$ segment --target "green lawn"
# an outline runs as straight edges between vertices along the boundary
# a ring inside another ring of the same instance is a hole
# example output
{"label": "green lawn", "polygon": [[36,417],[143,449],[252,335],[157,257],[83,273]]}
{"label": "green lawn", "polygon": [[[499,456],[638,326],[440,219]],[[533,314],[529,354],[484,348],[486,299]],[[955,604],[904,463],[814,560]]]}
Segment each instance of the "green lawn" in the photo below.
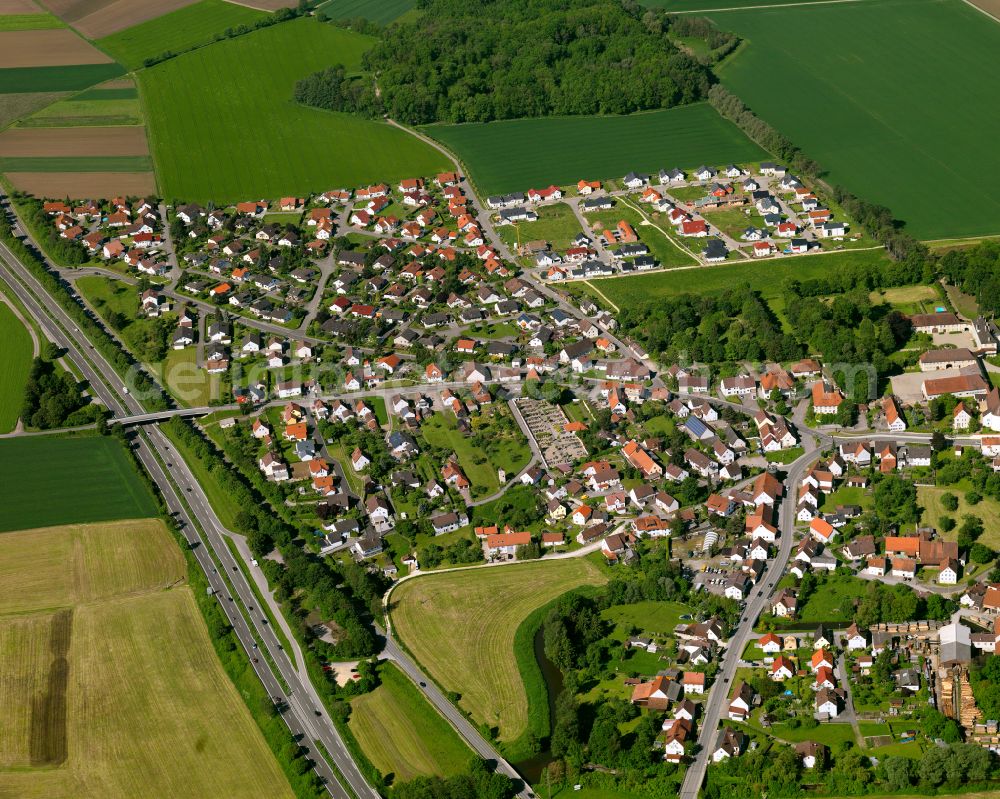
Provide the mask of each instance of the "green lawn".
{"label": "green lawn", "polygon": [[412,682],[391,662],[382,662],[379,667],[380,685],[372,692],[352,699],[349,726],[368,758],[384,776],[392,775],[396,781],[406,781],[418,776],[451,776],[464,771],[473,754],[451,726],[423,696]]}
{"label": "green lawn", "polygon": [[612,229],[622,219],[631,224],[642,242],[645,243],[661,267],[670,268],[681,266],[691,266],[698,263],[697,259],[686,250],[684,243],[664,231],[671,231],[672,227],[665,216],[643,206],[641,212],[629,202],[624,201],[619,198],[614,208],[610,210],[585,214],[590,223],[600,222],[603,227]]}
{"label": "green lawn", "polygon": [[694,168],[704,162],[715,164],[756,161],[767,155],[732,124],[724,120],[706,103],[619,117],[557,117],[515,120],[476,124],[426,126],[425,132],[440,140],[458,155],[481,191],[488,194],[522,190],[545,184],[568,185],[579,180],[620,178],[631,170],[653,172],[669,167]]}
{"label": "green lawn", "polygon": [[122,445],[117,439],[97,436],[62,437],[58,436],[9,438],[0,441],[0,531],[14,530],[56,525],[155,516],[156,508],[153,498],[129,462]]}
{"label": "green lawn", "polygon": [[854,619],[853,599],[861,597],[869,584],[853,576],[831,575],[820,582],[815,591],[800,610],[799,619],[804,622],[812,621],[821,622],[848,622]]}
{"label": "green lawn", "polygon": [[32,341],[28,331],[15,315],[9,306],[0,299],[0,335],[4,343],[0,350],[0,433],[7,433],[14,429],[24,402],[24,392],[31,366],[33,351]]}
{"label": "green lawn", "polygon": [[[846,186],[868,201],[885,204],[919,237],[934,238],[1000,232],[1000,198],[982,190],[981,176],[1000,169],[1000,153],[981,132],[1000,127],[1000,61],[982,62],[981,53],[1000,51],[1000,27],[960,0],[886,0],[712,13],[715,23],[749,41],[718,69],[723,83],[827,170],[826,181]],[[764,74],[796,74],[794,102],[760,78]],[[713,5],[717,8],[740,4],[726,2]]]}
{"label": "green lawn", "polygon": [[116,63],[45,67],[21,67],[0,69],[0,94],[14,93],[60,92],[80,90],[124,74],[124,68]]}
{"label": "green lawn", "polygon": [[871,250],[757,262],[745,262],[623,277],[604,278],[592,281],[593,286],[619,307],[678,294],[719,292],[743,284],[749,284],[752,290],[759,291],[767,299],[781,295],[782,283],[786,278],[809,279],[824,276],[839,269],[851,266],[871,266],[884,264],[889,260],[883,250]]}
{"label": "green lawn", "polygon": [[64,23],[56,17],[47,13],[30,13],[26,14],[16,14],[0,15],[0,31],[38,30],[60,28],[65,27]]}
{"label": "green lawn", "polygon": [[140,88],[159,185],[165,198],[220,202],[322,190],[431,174],[446,168],[449,162],[425,143],[382,122],[300,106],[292,101],[293,84],[300,78],[338,62],[353,70],[359,66],[361,54],[370,46],[372,39],[304,17],[199,49],[139,73]]}
{"label": "green lawn", "polygon": [[[964,515],[970,514],[983,520],[985,530],[978,541],[995,550],[1000,550],[1000,502],[988,496],[974,506],[970,506],[963,496],[971,486],[959,485],[955,486],[918,486],[917,491],[917,499],[922,511],[921,522],[942,531],[940,520],[942,516],[949,516],[956,521],[956,527],[950,532],[941,534],[947,539],[955,540]],[[956,511],[947,511],[941,502],[941,496],[949,492],[958,498],[958,507]]]}
{"label": "green lawn", "polygon": [[163,363],[154,366],[161,379],[161,384],[164,384],[181,405],[189,407],[203,407],[208,405],[213,396],[213,386],[216,394],[222,376],[212,374],[196,367],[196,347],[190,346],[181,350],[169,349]]}
{"label": "green lawn", "polygon": [[832,492],[824,495],[820,507],[820,511],[834,511],[838,505],[856,505],[866,509],[870,507],[872,503],[871,495],[865,488],[843,486]]}
{"label": "green lawn", "polygon": [[691,609],[682,603],[662,601],[644,601],[636,603],[609,607],[601,613],[602,618],[616,625],[615,636],[626,636],[631,627],[637,627],[643,635],[665,635],[672,634],[674,629],[680,622],[680,617],[691,613]]}
{"label": "green lawn", "polygon": [[847,723],[821,723],[817,726],[812,728],[801,727],[793,728],[784,723],[773,724],[768,732],[775,737],[792,742],[811,741],[822,743],[836,751],[837,745],[845,741],[850,742],[855,742],[852,726]]}
{"label": "green lawn", "polygon": [[135,319],[138,306],[138,295],[134,286],[100,275],[90,275],[79,278],[76,282],[76,287],[88,301],[100,310],[103,305],[110,312],[116,312],[122,314],[129,320]]}
{"label": "green lawn", "polygon": [[554,250],[564,250],[569,248],[574,238],[584,231],[571,206],[564,203],[556,203],[538,209],[538,220],[534,222],[522,222],[519,226],[507,225],[497,228],[501,237],[509,246],[515,246],[518,239],[518,227],[522,244],[536,240],[548,241]]}
{"label": "green lawn", "polygon": [[471,436],[467,437],[457,429],[457,420],[453,413],[446,411],[433,415],[422,423],[421,431],[428,444],[455,452],[463,471],[475,490],[478,486],[484,495],[497,491],[500,486],[496,469],[502,468],[506,471],[508,480],[524,467],[530,457],[530,449],[520,432],[509,434],[497,434],[492,423],[484,433],[490,441],[485,452],[477,447]]}
{"label": "green lawn", "polygon": [[125,66],[133,70],[142,66],[145,59],[158,56],[168,51],[178,53],[212,41],[216,35],[243,24],[250,25],[266,17],[267,13],[223,0],[203,0],[195,4],[155,18],[98,40],[96,44]]}
{"label": "green lawn", "polygon": [[352,20],[360,17],[384,25],[388,24],[416,7],[416,0],[328,0],[319,5],[316,9],[317,13],[325,14],[329,19],[340,19]]}

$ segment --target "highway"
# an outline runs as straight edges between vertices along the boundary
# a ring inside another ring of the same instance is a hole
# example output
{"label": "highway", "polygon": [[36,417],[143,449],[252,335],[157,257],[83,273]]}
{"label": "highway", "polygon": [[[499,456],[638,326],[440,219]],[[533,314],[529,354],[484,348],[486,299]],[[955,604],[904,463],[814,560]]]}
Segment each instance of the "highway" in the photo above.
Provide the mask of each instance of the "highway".
{"label": "highway", "polygon": [[[326,713],[311,682],[302,679],[263,616],[247,580],[223,538],[223,528],[186,463],[176,453],[162,432],[155,427],[135,433],[133,450],[162,493],[169,511],[173,514],[255,670],[270,695],[279,700],[284,720],[306,750],[331,794],[338,799],[375,799],[378,795],[360,773]],[[66,350],[66,357],[73,361],[89,384],[90,392],[118,417],[142,415],[144,410],[133,396],[119,392],[122,380],[61,307],[6,246],[0,243],[0,275],[40,326],[47,337]],[[346,790],[321,752],[313,742],[321,742],[352,791]],[[271,659],[288,688],[286,692],[266,662]],[[0,210],[7,212],[5,197],[0,202]]]}

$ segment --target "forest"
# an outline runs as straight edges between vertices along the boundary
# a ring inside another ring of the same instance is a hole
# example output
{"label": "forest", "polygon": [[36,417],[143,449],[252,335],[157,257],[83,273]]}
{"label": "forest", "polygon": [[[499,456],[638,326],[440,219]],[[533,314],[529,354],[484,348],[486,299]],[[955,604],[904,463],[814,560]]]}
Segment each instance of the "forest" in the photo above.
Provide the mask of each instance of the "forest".
{"label": "forest", "polygon": [[362,60],[368,74],[358,79],[337,65],[298,81],[294,95],[297,101],[326,109],[389,117],[409,124],[475,122],[555,115],[625,114],[637,111],[664,108],[705,99],[714,79],[708,65],[677,48],[668,36],[672,19],[664,11],[648,10],[629,0],[425,0],[418,4],[425,12],[412,20],[391,25]]}

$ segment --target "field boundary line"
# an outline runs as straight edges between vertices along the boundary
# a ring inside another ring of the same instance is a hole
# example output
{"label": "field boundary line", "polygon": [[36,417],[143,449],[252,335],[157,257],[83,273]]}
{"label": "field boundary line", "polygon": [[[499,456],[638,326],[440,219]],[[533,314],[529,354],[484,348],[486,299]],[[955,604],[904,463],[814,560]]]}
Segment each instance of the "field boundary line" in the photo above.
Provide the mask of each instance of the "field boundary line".
{"label": "field boundary line", "polygon": [[696,255],[689,250],[683,247],[669,235],[667,234],[665,230],[651,220],[643,210],[638,206],[634,204],[625,196],[619,198],[625,206],[631,208],[638,213],[645,223],[655,228],[662,234],[665,239],[675,246],[678,250],[692,259],[698,267],[703,265]]}
{"label": "field boundary line", "polygon": [[581,282],[594,292],[617,312],[620,312],[620,308],[613,302],[599,289],[588,279]]}
{"label": "field boundary line", "polygon": [[797,7],[848,4],[866,2],[871,2],[871,0],[803,0],[802,2],[765,4],[749,6],[739,6],[673,11],[668,13],[680,15],[689,14],[703,15],[708,13],[738,11],[745,11],[767,9],[793,8]]}
{"label": "field boundary line", "polygon": [[1000,18],[981,7],[971,0],[963,0],[964,3],[979,12],[993,20],[995,22],[1000,23]]}

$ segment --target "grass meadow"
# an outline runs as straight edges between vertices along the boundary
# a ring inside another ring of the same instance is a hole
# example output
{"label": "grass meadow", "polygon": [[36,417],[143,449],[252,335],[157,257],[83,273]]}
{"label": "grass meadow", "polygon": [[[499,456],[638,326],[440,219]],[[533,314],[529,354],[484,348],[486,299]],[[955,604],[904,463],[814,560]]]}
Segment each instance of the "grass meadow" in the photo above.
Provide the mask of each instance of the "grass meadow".
{"label": "grass meadow", "polygon": [[180,52],[212,41],[215,35],[244,24],[250,25],[267,16],[265,12],[221,0],[203,0],[197,3],[163,15],[97,40],[96,44],[111,56],[131,70],[141,67],[145,59],[157,56],[167,51]]}
{"label": "grass meadow", "polygon": [[639,275],[598,279],[580,286],[597,296],[602,295],[620,308],[651,300],[687,293],[713,293],[746,284],[769,300],[780,297],[782,283],[786,278],[807,279],[823,276],[849,265],[874,265],[885,262],[887,258],[885,251],[881,250],[849,251],[828,255],[809,255],[796,258],[792,257],[762,262],[748,261],[722,265],[682,269]]}
{"label": "grass meadow", "polygon": [[94,436],[67,437],[45,436],[9,438],[0,442],[0,532],[57,525],[153,516],[157,512],[153,498],[128,461],[122,444],[115,438]]}
{"label": "grass meadow", "polygon": [[143,795],[201,797],[260,795],[289,799],[293,794],[238,692],[221,667],[190,589],[184,583],[187,566],[179,548],[160,521],[145,520],[104,525],[79,525],[13,533],[0,538],[0,557],[7,590],[0,604],[0,653],[7,655],[0,660],[0,704],[5,720],[0,736],[1,795],[22,797],[67,796],[112,799]]}
{"label": "grass meadow", "polygon": [[447,721],[423,696],[408,678],[392,662],[384,661],[379,667],[381,684],[374,691],[352,699],[349,726],[369,760],[384,776],[393,775],[395,781],[406,781],[418,776],[450,776],[463,772],[473,756],[472,752]]}
{"label": "grass meadow", "polygon": [[4,343],[0,351],[0,434],[12,431],[15,426],[24,402],[24,390],[31,367],[33,352],[33,344],[29,333],[7,304],[0,301],[0,335]]}
{"label": "grass meadow", "polygon": [[744,163],[766,158],[766,153],[729,122],[721,118],[709,105],[703,103],[670,109],[624,116],[590,117],[555,117],[474,124],[425,126],[423,131],[446,145],[460,158],[482,194],[511,192],[554,183],[558,185],[574,184],[580,179],[619,179],[631,170],[651,172],[675,166],[690,169],[703,164]]}
{"label": "grass meadow", "polygon": [[339,62],[351,70],[358,67],[362,52],[370,46],[372,39],[307,18],[285,23],[199,49],[138,73],[140,88],[161,193],[168,199],[223,202],[314,191],[429,174],[445,169],[448,161],[424,142],[382,122],[300,106],[291,99],[295,80]]}
{"label": "grass meadow", "polygon": [[[1000,27],[960,0],[882,0],[865,2],[719,12],[710,16],[722,28],[736,32],[748,42],[718,70],[722,81],[758,113],[829,171],[827,181],[843,184],[865,199],[887,205],[914,235],[928,239],[1000,232],[1000,199],[983,187],[983,177],[1000,169],[1000,153],[982,132],[1000,127],[1000,62],[981,59],[981,53],[1000,51]],[[777,91],[762,75],[795,74],[794,94]],[[740,5],[737,1],[713,4],[716,8]]]}
{"label": "grass meadow", "polygon": [[[1000,549],[1000,502],[988,496],[973,506],[965,500],[965,493],[971,489],[971,485],[961,484],[954,486],[918,486],[917,491],[918,504],[922,510],[921,522],[942,531],[940,521],[943,516],[950,516],[956,523],[956,528],[941,535],[948,540],[957,540],[958,529],[965,515],[971,515],[981,519],[984,524],[984,534],[977,540],[994,550]],[[958,508],[954,511],[949,511],[944,506],[941,499],[945,493],[952,493],[958,500]]]}
{"label": "grass meadow", "polygon": [[528,727],[528,703],[514,652],[515,633],[519,625],[533,611],[577,586],[602,584],[606,579],[595,565],[584,559],[564,560],[459,571],[421,577],[402,583],[393,595],[391,612],[395,632],[443,689],[461,692],[460,708],[469,712],[474,722],[497,728],[501,742],[515,741]]}

